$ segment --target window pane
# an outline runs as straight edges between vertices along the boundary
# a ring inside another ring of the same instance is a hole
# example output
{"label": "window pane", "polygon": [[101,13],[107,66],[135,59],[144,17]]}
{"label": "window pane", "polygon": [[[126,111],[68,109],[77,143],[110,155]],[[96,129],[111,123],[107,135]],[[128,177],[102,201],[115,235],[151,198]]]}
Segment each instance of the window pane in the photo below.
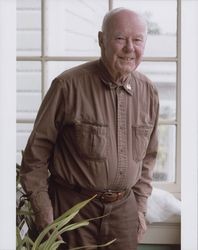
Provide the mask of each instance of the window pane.
{"label": "window pane", "polygon": [[165,0],[155,1],[157,0],[114,0],[114,8],[119,7],[126,7],[134,10],[142,14],[146,17],[148,24],[148,35],[147,42],[145,50],[145,56],[154,56],[152,57],[161,56],[176,56],[176,33],[177,27],[176,29],[177,17],[176,19],[177,13],[177,1],[173,0],[169,1]]}
{"label": "window pane", "polygon": [[97,34],[100,29],[104,13],[106,13],[108,9],[108,0],[96,0],[92,1],[88,0],[80,1],[82,0],[74,0],[70,1],[60,0],[47,0],[46,3],[47,8],[46,19],[46,42],[45,51],[46,55],[67,56],[98,56],[100,51],[97,40]]}
{"label": "window pane", "polygon": [[18,62],[17,65],[17,118],[20,119],[34,119],[40,105],[41,99],[41,66],[40,62]]}
{"label": "window pane", "polygon": [[17,141],[17,149],[16,160],[18,164],[21,164],[22,152],[22,150],[24,150],[28,139],[31,132],[33,128],[33,123],[25,124],[27,123],[18,123],[16,127]]}
{"label": "window pane", "polygon": [[47,62],[46,65],[46,78],[48,89],[51,84],[52,80],[61,73],[66,70],[75,66],[85,63],[85,61],[54,61],[50,62]]}
{"label": "window pane", "polygon": [[138,70],[143,73],[151,79],[153,83],[157,86],[159,94],[160,102],[160,120],[173,120],[173,122],[176,118],[176,63],[166,62],[144,62],[139,66]]}
{"label": "window pane", "polygon": [[37,56],[41,54],[41,1],[39,0],[17,0],[17,55],[20,56]]}
{"label": "window pane", "polygon": [[159,182],[174,182],[175,180],[175,149],[176,143],[175,145],[176,137],[176,129],[174,125],[171,126],[167,125],[160,125],[159,128],[159,146],[157,160],[155,169],[154,174],[154,181]]}

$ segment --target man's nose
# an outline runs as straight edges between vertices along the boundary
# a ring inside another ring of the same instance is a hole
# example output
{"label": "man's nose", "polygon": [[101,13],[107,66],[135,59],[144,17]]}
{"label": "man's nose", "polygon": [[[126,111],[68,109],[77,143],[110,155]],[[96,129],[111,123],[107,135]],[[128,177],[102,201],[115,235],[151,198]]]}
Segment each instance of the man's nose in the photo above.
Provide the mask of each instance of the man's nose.
{"label": "man's nose", "polygon": [[124,48],[126,52],[129,52],[134,51],[134,45],[132,40],[130,39],[129,38],[126,42],[126,43]]}

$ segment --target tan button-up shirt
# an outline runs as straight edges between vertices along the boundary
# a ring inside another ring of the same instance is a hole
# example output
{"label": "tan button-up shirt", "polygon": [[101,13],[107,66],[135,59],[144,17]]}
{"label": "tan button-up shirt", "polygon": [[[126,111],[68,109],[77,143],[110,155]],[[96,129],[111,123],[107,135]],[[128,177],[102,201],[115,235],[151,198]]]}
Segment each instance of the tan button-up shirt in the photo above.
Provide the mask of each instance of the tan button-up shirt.
{"label": "tan button-up shirt", "polygon": [[31,198],[34,209],[38,211],[51,206],[48,194],[48,168],[53,179],[69,185],[77,185],[90,190],[103,191],[107,189],[116,190],[121,190],[129,188],[133,189],[140,211],[146,212],[146,201],[151,192],[152,173],[157,153],[157,125],[159,105],[157,91],[148,78],[136,71],[130,74],[123,84],[114,83],[101,61],[101,60],[87,63],[71,69],[64,72],[54,80],[39,110],[32,133],[27,144],[22,161],[21,180],[24,188]]}

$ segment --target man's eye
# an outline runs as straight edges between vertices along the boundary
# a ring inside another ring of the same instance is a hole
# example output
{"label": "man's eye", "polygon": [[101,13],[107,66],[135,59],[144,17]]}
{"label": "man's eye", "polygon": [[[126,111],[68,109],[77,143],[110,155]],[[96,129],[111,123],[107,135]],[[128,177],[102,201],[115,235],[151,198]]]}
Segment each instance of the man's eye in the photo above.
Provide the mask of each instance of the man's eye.
{"label": "man's eye", "polygon": [[139,38],[135,39],[135,42],[142,42],[143,40]]}
{"label": "man's eye", "polygon": [[124,40],[124,37],[118,37],[115,39],[120,40]]}

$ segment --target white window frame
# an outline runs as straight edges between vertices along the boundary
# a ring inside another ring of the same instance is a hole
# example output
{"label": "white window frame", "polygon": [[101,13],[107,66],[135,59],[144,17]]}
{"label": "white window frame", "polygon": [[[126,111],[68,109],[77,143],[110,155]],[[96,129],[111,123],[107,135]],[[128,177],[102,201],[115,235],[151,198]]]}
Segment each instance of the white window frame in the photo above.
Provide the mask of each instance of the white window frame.
{"label": "white window frame", "polygon": [[[176,125],[176,151],[175,164],[176,168],[175,175],[175,183],[158,182],[154,183],[154,186],[164,189],[174,194],[178,197],[180,196],[180,175],[181,177],[180,169],[181,161],[180,163],[181,153],[180,144],[181,138],[180,133],[181,135],[181,126],[180,128],[181,120],[181,95],[180,97],[181,89],[180,85],[181,79],[181,0],[177,0],[177,50],[176,57],[144,57],[143,62],[176,62],[176,94],[177,92],[176,99],[176,121],[159,121],[159,125]],[[45,12],[45,0],[41,0],[41,28],[42,26],[41,33],[41,56],[17,56],[17,61],[36,61],[41,62],[41,75],[42,79],[41,82],[42,86],[41,89],[42,99],[47,91],[48,87],[48,83],[46,80],[46,63],[50,61],[82,61],[82,62],[94,60],[99,57],[71,56],[45,56],[45,17],[46,13]],[[17,119],[17,123],[32,123],[35,121],[32,119],[27,119]],[[113,9],[113,0],[108,0],[109,10]]]}
{"label": "white window frame", "polygon": [[[182,0],[177,0],[177,47],[177,52],[175,57],[144,57],[142,62],[175,62],[176,64],[176,121],[159,121],[159,125],[176,125],[176,163],[175,161],[176,171],[175,182],[173,183],[158,182],[154,183],[155,187],[164,189],[174,194],[178,198],[180,198],[181,172],[181,107],[181,8]],[[98,57],[58,56],[46,56],[45,53],[45,14],[45,0],[41,0],[41,28],[42,26],[41,35],[41,56],[17,56],[17,61],[37,61],[41,63],[41,67],[42,85],[41,89],[42,97],[43,98],[48,88],[48,84],[46,80],[46,63],[50,61],[88,61],[97,59]],[[170,223],[163,223],[155,224],[151,226],[149,232],[143,241],[143,243],[167,243],[174,244],[180,242],[180,231],[178,223],[168,222]],[[163,239],[157,237],[158,232],[160,232],[159,228],[170,232],[168,237],[166,233]],[[17,119],[17,123],[32,123],[35,121],[32,119]],[[113,0],[108,0],[109,10],[113,9]]]}
{"label": "white window frame", "polygon": [[16,172],[15,168],[16,164],[16,128],[15,124],[16,120],[16,44],[15,40],[16,36],[16,4],[15,0],[0,0],[0,56],[0,115],[1,119],[0,126],[0,159],[1,163],[0,167],[1,171],[0,178],[0,195],[1,199],[0,212],[0,249],[16,249],[16,194],[15,192],[16,188],[15,182],[16,178]]}
{"label": "white window frame", "polygon": [[181,91],[182,100],[181,104],[182,112],[181,126],[182,130],[181,151],[181,172],[182,170],[181,183],[182,215],[181,218],[181,242],[182,250],[198,250],[198,175],[198,77],[197,73],[198,67],[198,31],[197,27],[198,19],[197,13],[198,13],[198,0],[182,0],[182,79]]}

